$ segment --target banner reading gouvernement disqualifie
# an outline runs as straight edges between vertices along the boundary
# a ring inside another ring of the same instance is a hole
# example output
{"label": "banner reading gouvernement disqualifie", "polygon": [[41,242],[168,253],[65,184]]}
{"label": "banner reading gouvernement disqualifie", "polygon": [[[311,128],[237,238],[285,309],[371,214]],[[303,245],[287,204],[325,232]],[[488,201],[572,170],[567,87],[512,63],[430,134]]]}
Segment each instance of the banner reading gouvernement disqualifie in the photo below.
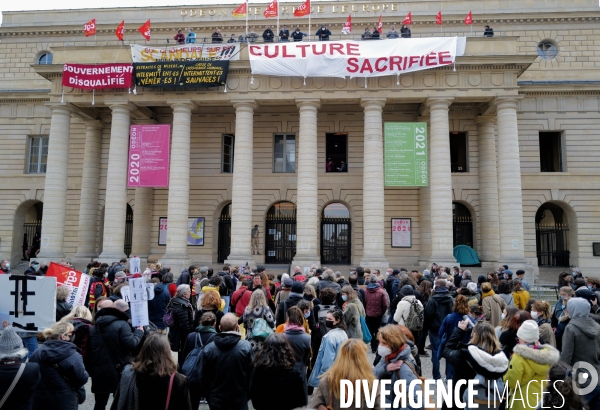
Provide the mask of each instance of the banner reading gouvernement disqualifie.
{"label": "banner reading gouvernement disqualifie", "polygon": [[132,61],[135,63],[160,62],[179,61],[198,61],[239,60],[239,52],[241,47],[239,43],[227,43],[225,44],[189,44],[170,47],[152,47],[140,45],[131,45]]}
{"label": "banner reading gouvernement disqualifie", "polygon": [[428,155],[427,132],[427,123],[422,122],[416,123],[385,122],[384,129],[385,186],[428,186]]}
{"label": "banner reading gouvernement disqualifie", "polygon": [[275,76],[330,77],[366,77],[395,75],[453,64],[456,57],[464,54],[466,43],[465,37],[441,37],[439,38],[420,38],[368,41],[341,41],[251,44],[248,45],[252,73]]}

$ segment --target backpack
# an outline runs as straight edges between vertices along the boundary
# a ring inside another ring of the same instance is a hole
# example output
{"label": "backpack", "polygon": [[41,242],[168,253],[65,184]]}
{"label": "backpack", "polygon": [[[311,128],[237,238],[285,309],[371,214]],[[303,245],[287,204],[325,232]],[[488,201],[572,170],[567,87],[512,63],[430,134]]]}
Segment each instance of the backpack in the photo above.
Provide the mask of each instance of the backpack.
{"label": "backpack", "polygon": [[411,304],[408,316],[405,320],[405,324],[407,328],[413,332],[418,332],[423,329],[424,317],[424,308],[418,302],[415,297],[411,303]]}
{"label": "backpack", "polygon": [[251,337],[249,338],[256,340],[265,340],[269,336],[274,333],[273,329],[269,326],[266,320],[262,318],[258,318],[254,320],[254,325],[252,329]]}
{"label": "backpack", "polygon": [[175,325],[176,320],[175,316],[175,312],[173,310],[171,306],[171,303],[169,302],[166,313],[163,317],[163,323],[169,328]]}
{"label": "backpack", "polygon": [[[188,378],[188,385],[196,387],[200,387],[201,381],[201,372],[203,361],[203,350],[205,346],[202,342],[201,336],[198,332],[194,349],[190,351],[190,352],[186,358],[180,372]],[[214,339],[215,335],[214,333],[208,340],[209,344]]]}
{"label": "backpack", "polygon": [[[495,380],[486,379],[482,374],[477,374],[473,379],[478,383],[474,385],[474,390],[475,394],[473,398],[473,404],[478,405],[478,409],[483,410],[496,410],[500,408],[501,403],[503,400],[502,396],[504,391],[505,386],[502,377]],[[463,395],[463,400],[469,398],[469,389],[468,386]]]}

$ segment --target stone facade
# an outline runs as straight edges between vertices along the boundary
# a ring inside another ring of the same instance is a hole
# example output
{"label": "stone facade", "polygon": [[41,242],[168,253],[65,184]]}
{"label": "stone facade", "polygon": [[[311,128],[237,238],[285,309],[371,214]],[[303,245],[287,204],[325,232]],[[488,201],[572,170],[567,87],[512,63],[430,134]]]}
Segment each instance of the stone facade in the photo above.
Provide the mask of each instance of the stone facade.
{"label": "stone facade", "polygon": [[[486,267],[500,262],[527,269],[529,275],[537,274],[536,213],[547,203],[562,209],[571,264],[591,273],[597,259],[592,254],[592,242],[600,242],[600,62],[600,11],[588,2],[578,0],[565,5],[557,1],[541,4],[529,1],[506,1],[499,10],[484,2],[443,1],[444,31],[434,24],[436,11],[426,10],[426,3],[354,2],[315,3],[311,32],[326,21],[337,39],[348,13],[353,13],[354,33],[360,33],[384,14],[384,34],[392,23],[399,27],[407,11],[413,12],[413,36],[467,35],[467,50],[455,66],[390,77],[359,79],[278,77],[252,76],[246,48],[230,67],[226,93],[220,88],[189,92],[138,88],[135,94],[123,89],[91,92],[61,87],[62,63],[131,62],[128,47],[114,40],[114,29],[121,20],[126,19],[125,43],[143,43],[135,29],[150,17],[154,44],[165,44],[178,28],[194,28],[200,40],[219,27],[224,34],[242,34],[244,21],[230,18],[233,6],[137,8],[4,13],[0,36],[0,256],[11,259],[14,267],[21,260],[24,224],[40,218],[33,205],[43,202],[41,259],[69,259],[81,266],[93,258],[110,261],[123,257],[128,206],[133,210],[132,254],[182,267],[188,263],[209,264],[217,262],[220,212],[231,202],[231,249],[227,259],[233,263],[264,263],[266,242],[265,221],[271,205],[286,200],[297,205],[296,255],[293,261],[304,265],[320,261],[320,222],[324,207],[337,201],[348,208],[351,221],[351,264],[375,267],[424,265],[434,261],[452,265],[452,203],[462,204],[471,212],[474,247]],[[382,123],[388,121],[429,121],[430,187],[392,188],[383,186]],[[126,189],[125,182],[128,126],[137,123],[172,123],[171,189]],[[325,173],[326,133],[348,133],[348,173]],[[295,134],[296,172],[273,173],[274,134]],[[541,172],[539,132],[560,132],[562,172]],[[450,132],[466,132],[468,172],[451,173],[449,136]],[[50,135],[46,173],[30,173],[28,167],[31,137]],[[392,248],[390,219],[412,218],[412,248]],[[188,217],[205,217],[205,246],[186,247],[184,240]],[[235,172],[222,173],[223,134],[235,134]],[[260,35],[265,24],[276,24],[261,17],[264,6],[252,6],[250,23]],[[158,246],[158,219],[168,216],[170,238],[166,246]],[[82,24],[95,17],[99,25],[96,43],[82,36]],[[290,5],[279,22],[308,32],[307,19],[292,19]],[[539,58],[536,45],[544,40],[558,48],[556,59]],[[250,230],[258,224],[260,255],[251,255]],[[473,11],[475,33],[461,21],[468,11]],[[484,24],[494,27],[495,38],[482,38]],[[53,55],[53,64],[37,64],[42,54]]]}

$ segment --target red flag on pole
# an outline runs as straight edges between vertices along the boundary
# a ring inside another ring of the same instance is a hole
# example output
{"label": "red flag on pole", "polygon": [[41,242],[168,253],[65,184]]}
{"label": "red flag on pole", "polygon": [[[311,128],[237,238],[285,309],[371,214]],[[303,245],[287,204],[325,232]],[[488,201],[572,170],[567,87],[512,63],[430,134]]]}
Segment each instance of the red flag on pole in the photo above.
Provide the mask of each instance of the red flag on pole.
{"label": "red flag on pole", "polygon": [[351,15],[349,15],[346,22],[344,24],[342,31],[343,34],[350,34],[352,31],[352,24]]}
{"label": "red flag on pole", "polygon": [[473,23],[472,12],[470,11],[467,15],[464,20],[464,23],[467,25],[472,25]]}
{"label": "red flag on pole", "polygon": [[311,13],[311,0],[306,0],[303,4],[298,7],[294,12],[294,16],[296,17],[300,17],[308,15]]}
{"label": "red flag on pole", "polygon": [[378,21],[377,30],[380,33],[382,33],[383,26],[382,19],[382,15],[380,15],[380,17]]}
{"label": "red flag on pole", "polygon": [[124,35],[124,19],[117,27],[115,33],[117,37],[120,41],[123,41]]}
{"label": "red flag on pole", "polygon": [[438,25],[442,25],[442,16],[441,11],[439,11],[436,16],[436,24]]}
{"label": "red flag on pole", "polygon": [[411,25],[412,23],[412,19],[411,12],[409,12],[406,16],[404,20],[403,19],[403,24],[406,25]]}
{"label": "red flag on pole", "polygon": [[148,21],[138,28],[138,31],[144,36],[147,41],[149,41],[151,36],[150,21],[149,19]]}
{"label": "red flag on pole", "polygon": [[243,4],[238,7],[234,10],[233,9],[232,16],[235,17],[246,17],[247,13],[247,4],[245,1]]}
{"label": "red flag on pole", "polygon": [[263,14],[265,18],[277,17],[278,15],[278,0],[273,0],[266,8]]}
{"label": "red flag on pole", "polygon": [[97,20],[93,19],[88,22],[84,24],[84,32],[86,37],[93,35],[96,35],[96,21]]}

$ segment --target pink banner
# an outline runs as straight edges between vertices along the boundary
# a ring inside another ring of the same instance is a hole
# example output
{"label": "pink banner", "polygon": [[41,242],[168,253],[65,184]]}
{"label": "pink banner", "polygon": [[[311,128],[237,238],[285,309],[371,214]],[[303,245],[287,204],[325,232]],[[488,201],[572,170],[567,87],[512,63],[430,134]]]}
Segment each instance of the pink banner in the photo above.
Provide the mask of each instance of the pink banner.
{"label": "pink banner", "polygon": [[164,188],[169,186],[169,155],[170,125],[166,124],[160,125],[153,125],[131,125],[130,130],[130,145],[128,161],[128,172],[127,187],[143,187]]}
{"label": "pink banner", "polygon": [[64,86],[82,89],[100,89],[123,88],[130,88],[132,84],[133,67],[131,63],[97,64],[99,65],[81,64],[73,64],[65,63],[63,67],[63,72],[62,85]]}

